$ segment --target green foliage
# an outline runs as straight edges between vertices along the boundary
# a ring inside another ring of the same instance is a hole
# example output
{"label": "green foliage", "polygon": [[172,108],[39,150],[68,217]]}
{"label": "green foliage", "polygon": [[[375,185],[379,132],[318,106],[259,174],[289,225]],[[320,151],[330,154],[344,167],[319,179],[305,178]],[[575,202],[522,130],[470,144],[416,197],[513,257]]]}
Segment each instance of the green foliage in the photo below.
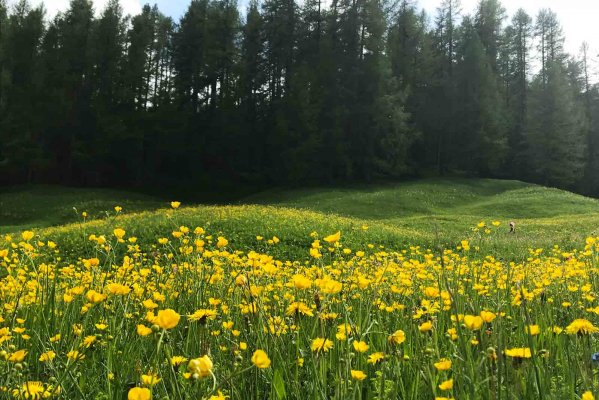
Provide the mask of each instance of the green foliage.
{"label": "green foliage", "polygon": [[[235,0],[193,0],[179,22],[167,17],[155,6],[144,6],[139,15],[125,17],[118,0],[111,0],[95,14],[92,0],[71,0],[67,11],[46,22],[42,7],[33,8],[24,0],[9,8],[4,0],[0,4],[0,183],[56,183],[81,186],[192,186],[223,181],[254,184],[325,183],[453,173],[527,180],[592,193],[599,192],[596,153],[597,88],[589,82],[588,54],[583,64],[571,58],[563,50],[564,37],[556,13],[543,9],[534,21],[521,9],[505,27],[506,13],[499,0],[480,0],[471,17],[457,0],[443,0],[432,18],[419,9],[416,1],[358,0],[269,0],[250,3],[243,17]],[[531,69],[533,35],[541,61],[540,72]],[[568,93],[562,100],[555,97],[563,89]]]}
{"label": "green foliage", "polygon": [[[310,233],[316,231],[324,235],[342,229],[345,243],[355,245],[366,242],[381,244],[393,249],[410,245],[444,246],[452,247],[467,237],[487,251],[501,251],[503,258],[525,258],[529,249],[557,244],[566,248],[578,245],[599,226],[599,203],[595,200],[559,190],[546,188],[515,181],[444,179],[395,184],[269,191],[241,200],[244,205],[184,207],[177,213],[179,220],[169,219],[165,213],[151,211],[167,206],[167,201],[125,192],[39,187],[21,189],[0,194],[0,217],[4,224],[0,231],[15,232],[22,229],[72,223],[63,227],[47,230],[48,234],[61,239],[61,245],[76,252],[79,247],[89,245],[86,234],[111,234],[109,227],[116,223],[135,236],[154,239],[158,232],[176,228],[181,224],[192,226],[209,226],[212,231],[221,232],[239,248],[250,248],[256,244],[256,234],[267,238],[278,236],[283,241],[274,249],[281,258],[304,257],[311,242]],[[502,223],[492,241],[471,230],[481,221],[491,222],[496,220]],[[511,220],[517,223],[517,234],[509,234],[508,224]],[[84,211],[88,212],[87,223],[82,225]],[[118,205],[124,208],[118,215],[113,208]]]}

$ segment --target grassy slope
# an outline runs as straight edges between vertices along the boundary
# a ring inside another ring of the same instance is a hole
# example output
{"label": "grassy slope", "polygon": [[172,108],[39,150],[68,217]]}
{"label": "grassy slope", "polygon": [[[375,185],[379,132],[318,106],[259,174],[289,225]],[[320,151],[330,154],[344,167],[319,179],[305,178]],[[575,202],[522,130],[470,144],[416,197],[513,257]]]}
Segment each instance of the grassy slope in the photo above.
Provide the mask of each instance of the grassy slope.
{"label": "grassy slope", "polygon": [[[410,245],[434,246],[440,244],[452,246],[464,238],[473,237],[470,228],[480,221],[501,220],[503,225],[493,238],[482,243],[485,251],[495,251],[504,257],[525,256],[527,247],[547,247],[556,243],[565,247],[578,246],[588,234],[596,233],[599,226],[599,201],[562,191],[511,181],[479,180],[428,180],[399,184],[336,189],[282,190],[266,192],[246,199],[245,203],[256,203],[252,206],[201,206],[184,208],[175,212],[149,212],[120,216],[116,220],[95,221],[83,225],[84,233],[78,232],[79,223],[47,230],[44,234],[59,239],[75,252],[85,245],[89,233],[109,233],[115,225],[123,226],[129,233],[154,241],[157,236],[165,236],[179,225],[207,227],[212,234],[222,232],[237,249],[256,249],[256,235],[281,237],[282,243],[272,250],[278,256],[285,259],[305,256],[311,241],[309,234],[313,229],[324,235],[342,229],[345,244],[355,249],[364,248],[367,243],[383,244],[388,247],[401,248]],[[118,204],[124,207],[124,211],[153,210],[166,203],[148,197],[113,191],[67,189],[42,187],[9,193],[0,193],[0,226],[0,230],[13,231],[33,226],[43,227],[77,220],[73,207],[96,216]],[[507,235],[507,223],[514,219],[518,225],[518,235]],[[360,229],[364,223],[370,227],[366,233]]]}
{"label": "grassy slope", "polygon": [[88,213],[90,219],[105,217],[107,211],[114,213],[114,207],[118,205],[124,208],[125,212],[131,212],[156,209],[165,204],[151,197],[124,191],[101,189],[82,189],[51,186],[22,186],[9,189],[0,190],[0,233],[17,231],[32,228],[38,228],[65,224],[75,221],[79,218],[75,210],[80,213],[84,211]]}
{"label": "grassy slope", "polygon": [[507,229],[507,223],[512,220],[517,223],[518,235],[496,235],[496,245],[504,247],[547,246],[551,244],[574,245],[581,242],[589,234],[598,233],[599,223],[599,201],[564,191],[514,181],[452,179],[435,179],[400,184],[338,189],[319,189],[284,191],[270,191],[253,197],[247,200],[259,204],[275,204],[281,206],[315,210],[327,214],[334,214],[374,221],[378,224],[391,228],[407,228],[424,233],[426,243],[434,242],[437,236],[441,242],[455,242],[469,234],[469,229],[481,221],[500,220],[503,224],[503,234]]}

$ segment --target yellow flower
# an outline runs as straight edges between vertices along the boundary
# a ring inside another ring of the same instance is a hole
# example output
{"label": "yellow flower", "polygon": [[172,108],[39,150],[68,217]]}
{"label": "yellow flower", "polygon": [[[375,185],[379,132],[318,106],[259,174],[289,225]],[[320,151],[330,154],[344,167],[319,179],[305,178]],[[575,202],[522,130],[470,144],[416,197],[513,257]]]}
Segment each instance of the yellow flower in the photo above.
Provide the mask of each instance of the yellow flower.
{"label": "yellow flower", "polygon": [[321,253],[320,252],[317,248],[311,248],[309,251],[311,257],[318,259],[322,257]]}
{"label": "yellow flower", "polygon": [[433,329],[433,325],[432,321],[427,321],[418,326],[419,331],[422,332],[422,333],[431,331]]}
{"label": "yellow flower", "polygon": [[114,209],[117,213],[120,213],[122,211],[122,207],[120,206],[115,206]]}
{"label": "yellow flower", "polygon": [[117,239],[122,240],[126,233],[127,232],[123,229],[121,228],[117,228],[113,230],[113,233]]}
{"label": "yellow flower", "polygon": [[311,344],[311,350],[314,352],[327,352],[331,349],[333,348],[333,343],[332,341],[325,338],[314,338]]}
{"label": "yellow flower", "polygon": [[187,316],[188,320],[192,322],[201,321],[199,322],[204,322],[207,320],[214,320],[217,316],[218,315],[217,311],[209,309],[201,309],[194,312],[194,313]]}
{"label": "yellow flower", "polygon": [[182,356],[174,356],[170,358],[170,364],[173,366],[178,366],[182,364],[188,360],[188,359]]}
{"label": "yellow flower", "polygon": [[27,351],[23,350],[19,350],[14,352],[9,356],[8,361],[15,362],[17,363],[22,362],[27,354]]}
{"label": "yellow flower", "polygon": [[251,360],[253,364],[257,367],[261,369],[269,368],[271,364],[271,361],[268,356],[267,353],[262,350],[258,349],[253,354]]}
{"label": "yellow flower", "polygon": [[170,330],[178,325],[180,319],[180,315],[172,309],[164,309],[166,310],[161,310],[157,313],[155,322],[160,328]]}
{"label": "yellow flower", "polygon": [[188,364],[188,368],[189,372],[193,375],[198,378],[203,378],[208,376],[212,373],[213,363],[209,356],[205,354],[205,356],[198,358],[190,360]]}
{"label": "yellow flower", "polygon": [[453,387],[453,379],[450,379],[443,382],[439,385],[439,389],[443,391],[451,390]]}
{"label": "yellow flower", "polygon": [[221,236],[218,237],[217,246],[219,249],[228,245],[228,240],[225,238]]}
{"label": "yellow flower", "polygon": [[363,371],[359,370],[351,370],[351,377],[356,380],[361,381],[363,381],[367,376]]}
{"label": "yellow flower", "polygon": [[301,314],[309,316],[313,316],[314,315],[311,308],[307,306],[304,302],[292,302],[288,307],[286,313],[286,315],[291,316],[295,315],[297,312],[297,314]]}
{"label": "yellow flower", "polygon": [[480,317],[482,318],[484,322],[489,323],[493,321],[496,318],[496,314],[492,313],[494,312],[485,311],[481,311],[480,313]]}
{"label": "yellow flower", "polygon": [[171,207],[174,209],[176,209],[180,207],[181,203],[182,202],[174,201],[170,203]]}
{"label": "yellow flower", "polygon": [[47,362],[52,360],[55,358],[56,354],[54,351],[50,350],[50,351],[45,352],[40,355],[39,360],[41,362]]}
{"label": "yellow flower", "polygon": [[525,332],[531,335],[531,336],[535,336],[539,334],[540,330],[540,327],[537,325],[530,325],[525,327]]}
{"label": "yellow flower", "polygon": [[141,381],[144,386],[148,386],[151,387],[157,384],[161,379],[156,375],[152,373],[148,373],[150,374],[143,374],[141,377]]}
{"label": "yellow flower", "polygon": [[86,294],[86,297],[89,302],[94,304],[99,303],[105,300],[107,296],[94,290],[88,290]]}
{"label": "yellow flower", "polygon": [[219,389],[217,392],[217,395],[213,395],[208,399],[211,400],[225,400],[231,396],[229,396],[224,395]]}
{"label": "yellow flower", "polygon": [[505,355],[509,357],[518,358],[531,358],[531,352],[530,348],[513,348],[511,349],[506,349],[504,352]]}
{"label": "yellow flower", "polygon": [[479,330],[482,326],[484,322],[483,318],[479,316],[468,315],[464,315],[464,325],[470,330],[474,331]]}
{"label": "yellow flower", "polygon": [[593,334],[599,332],[599,328],[595,327],[591,322],[585,319],[576,319],[565,329],[566,333],[571,334]]}
{"label": "yellow flower", "polygon": [[138,324],[136,330],[138,335],[143,337],[144,336],[150,335],[153,332],[151,328],[144,326],[146,325],[140,324]]}
{"label": "yellow flower", "polygon": [[339,230],[337,233],[327,236],[323,239],[327,242],[331,244],[335,243],[339,241],[341,237],[341,234]]}
{"label": "yellow flower", "polygon": [[23,383],[20,389],[15,389],[12,391],[12,395],[17,398],[32,399],[40,399],[49,397],[53,393],[48,391],[44,388],[43,383],[39,381],[29,381],[24,383]]}
{"label": "yellow flower", "polygon": [[72,350],[67,353],[67,358],[72,361],[74,361],[83,360],[85,357],[85,355],[76,350]]}
{"label": "yellow flower", "polygon": [[295,288],[301,290],[310,288],[312,284],[312,281],[303,275],[297,274],[293,276],[292,280]]}
{"label": "yellow flower", "polygon": [[384,353],[380,352],[375,352],[368,356],[368,358],[367,363],[372,364],[376,364],[382,360],[384,359]]}
{"label": "yellow flower", "polygon": [[96,341],[97,340],[96,336],[91,336],[91,335],[84,338],[82,345],[87,348],[91,347]]}
{"label": "yellow flower", "polygon": [[127,399],[130,400],[150,400],[151,398],[151,391],[147,388],[133,387],[135,388],[133,388],[129,390]]}
{"label": "yellow flower", "polygon": [[591,391],[586,391],[586,392],[582,394],[581,399],[582,400],[594,400],[595,398]]}
{"label": "yellow flower", "polygon": [[31,240],[34,236],[34,232],[30,231],[23,231],[21,235],[23,240],[24,240],[27,242]]}
{"label": "yellow flower", "polygon": [[434,363],[434,367],[438,370],[441,371],[445,371],[450,369],[452,365],[452,361],[448,359],[444,358],[438,361],[439,362]]}
{"label": "yellow flower", "polygon": [[398,345],[403,343],[406,339],[405,334],[403,330],[398,330],[388,337],[388,341],[394,344]]}
{"label": "yellow flower", "polygon": [[131,290],[130,287],[120,284],[115,283],[111,283],[107,285],[106,284],[105,290],[108,294],[117,295],[125,295],[129,294]]}
{"label": "yellow flower", "polygon": [[351,344],[353,344],[353,347],[357,352],[362,353],[363,353],[369,350],[369,346],[366,342],[362,341],[355,341]]}

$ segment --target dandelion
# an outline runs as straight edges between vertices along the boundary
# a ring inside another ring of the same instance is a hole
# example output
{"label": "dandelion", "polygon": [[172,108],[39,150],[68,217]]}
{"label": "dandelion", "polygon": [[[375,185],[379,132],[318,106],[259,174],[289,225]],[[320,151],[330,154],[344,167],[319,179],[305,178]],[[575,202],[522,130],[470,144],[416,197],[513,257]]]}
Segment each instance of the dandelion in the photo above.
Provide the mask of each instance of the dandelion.
{"label": "dandelion", "polygon": [[531,352],[530,348],[513,348],[511,349],[506,349],[504,352],[505,355],[509,357],[516,358],[527,358],[525,359],[531,358]]}
{"label": "dandelion", "polygon": [[52,393],[46,391],[43,383],[39,381],[29,381],[22,384],[22,386],[18,389],[14,389],[12,393],[14,397],[29,399],[27,398],[36,399],[40,399],[48,397]]}
{"label": "dandelion", "polygon": [[367,363],[369,364],[373,364],[373,365],[378,363],[384,359],[384,353],[380,352],[375,352],[368,356]]}
{"label": "dandelion", "polygon": [[173,209],[177,209],[181,206],[181,202],[177,201],[172,201],[170,204]]}
{"label": "dandelion", "polygon": [[148,386],[150,387],[154,386],[159,382],[162,380],[156,375],[152,373],[148,373],[150,374],[145,374],[141,375],[141,381],[144,386]]}
{"label": "dandelion", "polygon": [[331,349],[333,348],[333,342],[325,338],[314,338],[311,344],[311,350],[316,353],[321,352],[327,352]]}
{"label": "dandelion", "polygon": [[85,357],[85,355],[76,350],[72,350],[67,353],[67,358],[72,361],[76,361],[83,360]]}
{"label": "dandelion", "polygon": [[227,396],[223,394],[220,390],[218,390],[216,395],[212,395],[209,399],[210,400],[225,400],[229,398],[231,396]]}
{"label": "dandelion", "polygon": [[585,319],[575,319],[571,324],[567,326],[565,330],[567,334],[580,334],[578,335],[593,334],[599,332],[599,328],[594,326],[591,322]]}

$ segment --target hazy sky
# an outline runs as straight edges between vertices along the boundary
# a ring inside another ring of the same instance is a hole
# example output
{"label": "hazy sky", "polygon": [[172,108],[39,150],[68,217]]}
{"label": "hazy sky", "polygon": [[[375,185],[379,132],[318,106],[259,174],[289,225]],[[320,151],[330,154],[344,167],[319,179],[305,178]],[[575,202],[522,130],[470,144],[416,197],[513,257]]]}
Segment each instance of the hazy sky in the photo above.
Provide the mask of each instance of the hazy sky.
{"label": "hazy sky", "polygon": [[[521,6],[534,17],[540,8],[551,8],[556,12],[564,29],[566,37],[566,49],[569,53],[577,55],[583,41],[586,40],[591,46],[593,56],[599,56],[599,24],[597,20],[599,16],[599,0],[501,0],[510,17]],[[177,19],[183,14],[190,0],[156,0],[149,3],[156,2],[162,12]],[[44,0],[49,15],[53,16],[58,10],[65,10],[70,0]],[[141,5],[147,2],[147,0],[120,0],[125,12],[132,14],[138,13],[141,9]],[[430,13],[434,13],[441,0],[419,0],[419,4],[425,8]],[[463,13],[472,13],[478,0],[461,0]],[[107,0],[95,0],[94,3],[97,11],[102,9]],[[43,0],[30,0],[35,4],[39,3]],[[14,3],[18,0],[9,0],[9,3]],[[246,2],[243,0],[239,0],[240,4]]]}

